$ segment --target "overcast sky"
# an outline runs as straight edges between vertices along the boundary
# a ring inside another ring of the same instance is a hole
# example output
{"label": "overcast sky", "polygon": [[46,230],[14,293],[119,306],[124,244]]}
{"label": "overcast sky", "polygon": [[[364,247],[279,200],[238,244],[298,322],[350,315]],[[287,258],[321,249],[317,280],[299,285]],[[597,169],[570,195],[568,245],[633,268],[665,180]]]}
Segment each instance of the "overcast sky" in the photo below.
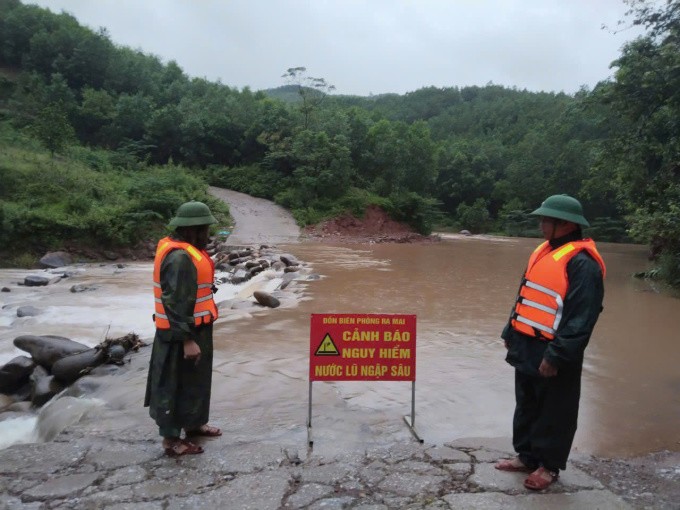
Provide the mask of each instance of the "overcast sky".
{"label": "overcast sky", "polygon": [[627,9],[622,0],[25,0],[61,13],[63,9],[94,30],[105,26],[113,42],[159,56],[165,62],[175,60],[191,77],[202,77],[234,87],[258,90],[285,85],[281,75],[290,67],[306,66],[308,76],[324,78],[336,87],[336,93],[364,95],[394,92],[401,94],[431,85],[438,87],[497,84],[535,91],[575,92],[583,85],[590,87],[613,74],[610,63],[619,56],[622,45],[638,34],[630,30],[617,34],[601,29],[603,24],[614,28]]}

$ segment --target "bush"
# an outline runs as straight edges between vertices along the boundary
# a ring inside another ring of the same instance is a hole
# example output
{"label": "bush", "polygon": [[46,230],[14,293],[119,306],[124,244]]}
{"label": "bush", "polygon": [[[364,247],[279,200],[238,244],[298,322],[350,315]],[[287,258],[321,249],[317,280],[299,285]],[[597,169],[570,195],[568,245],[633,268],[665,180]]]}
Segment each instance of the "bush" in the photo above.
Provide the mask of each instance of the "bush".
{"label": "bush", "polygon": [[484,199],[478,198],[471,207],[464,203],[459,205],[456,211],[457,217],[461,227],[468,230],[473,233],[478,233],[485,232],[490,223],[490,216],[485,203]]}
{"label": "bush", "polygon": [[389,196],[389,201],[386,205],[386,210],[391,217],[397,221],[404,222],[412,227],[421,234],[428,235],[432,232],[433,225],[438,221],[441,216],[439,208],[439,202],[431,198],[426,198],[414,192],[402,192],[400,193],[394,193]]}

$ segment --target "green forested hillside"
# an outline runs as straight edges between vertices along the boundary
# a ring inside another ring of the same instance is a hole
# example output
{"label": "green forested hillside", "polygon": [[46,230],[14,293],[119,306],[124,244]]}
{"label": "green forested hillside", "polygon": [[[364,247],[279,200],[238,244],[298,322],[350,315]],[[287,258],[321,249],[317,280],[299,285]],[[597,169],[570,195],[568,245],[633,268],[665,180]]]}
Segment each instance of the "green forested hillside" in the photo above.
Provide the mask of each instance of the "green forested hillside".
{"label": "green forested hillside", "polygon": [[[371,202],[426,233],[435,226],[533,236],[537,226],[526,214],[551,193],[570,193],[580,198],[593,225],[588,233],[602,240],[648,242],[662,255],[662,275],[680,284],[680,237],[678,163],[679,0],[672,0],[656,10],[634,0],[629,21],[646,27],[649,35],[625,46],[616,64],[616,78],[574,95],[530,92],[491,84],[483,87],[423,88],[410,93],[364,97],[335,95],[331,84],[308,75],[305,68],[288,68],[280,88],[255,93],[187,76],[177,64],[112,43],[104,31],[96,33],[80,25],[76,19],[15,0],[0,0],[0,120],[3,124],[0,170],[8,184],[0,193],[3,243],[20,243],[37,247],[37,234],[16,225],[44,224],[44,232],[61,232],[59,240],[76,234],[98,243],[134,243],[148,226],[162,224],[182,198],[203,196],[206,182],[273,199],[291,209],[300,223],[311,223],[346,210],[359,213]],[[88,186],[70,183],[59,194],[36,185],[27,192],[25,173],[46,178],[56,167],[79,176]],[[101,209],[110,220],[111,229],[73,227],[92,220]],[[106,194],[89,190],[86,199],[68,196],[92,185],[107,182]],[[47,207],[37,220],[28,196]],[[27,162],[15,164],[17,154]]]}

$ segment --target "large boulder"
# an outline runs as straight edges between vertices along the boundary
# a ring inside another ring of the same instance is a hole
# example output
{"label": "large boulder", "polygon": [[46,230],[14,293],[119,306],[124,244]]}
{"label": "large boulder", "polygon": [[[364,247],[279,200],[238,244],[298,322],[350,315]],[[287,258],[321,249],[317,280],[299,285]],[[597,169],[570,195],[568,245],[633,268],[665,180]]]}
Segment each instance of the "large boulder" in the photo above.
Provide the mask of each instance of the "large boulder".
{"label": "large boulder", "polygon": [[70,255],[66,252],[60,251],[55,252],[48,252],[40,259],[39,263],[41,267],[46,268],[56,268],[66,266],[72,264],[72,259]]}
{"label": "large boulder", "polygon": [[0,393],[11,394],[27,383],[31,374],[36,366],[34,361],[30,358],[26,356],[19,356],[14,358],[0,368]]}
{"label": "large boulder", "polygon": [[52,373],[61,383],[69,384],[88,372],[106,361],[107,356],[105,349],[91,348],[86,351],[62,357],[53,364],[52,369]]}
{"label": "large boulder", "polygon": [[58,360],[66,356],[83,352],[90,349],[90,347],[63,337],[51,335],[22,335],[14,339],[14,345],[18,348],[29,353],[36,362],[48,369],[51,369],[53,364]]}

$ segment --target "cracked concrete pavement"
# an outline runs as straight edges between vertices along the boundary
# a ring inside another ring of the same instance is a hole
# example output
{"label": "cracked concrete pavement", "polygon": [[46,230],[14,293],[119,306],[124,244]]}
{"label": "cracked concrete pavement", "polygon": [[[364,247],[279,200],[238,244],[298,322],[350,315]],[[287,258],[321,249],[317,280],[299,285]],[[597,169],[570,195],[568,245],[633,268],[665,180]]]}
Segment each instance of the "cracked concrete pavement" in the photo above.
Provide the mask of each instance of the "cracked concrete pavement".
{"label": "cracked concrete pavement", "polygon": [[325,457],[317,455],[305,445],[262,443],[232,444],[227,436],[202,440],[206,453],[175,458],[165,456],[155,436],[132,433],[127,437],[106,437],[84,432],[76,425],[49,443],[16,445],[0,452],[0,508],[65,509],[169,510],[211,508],[267,510],[282,509],[351,509],[368,510],[404,509],[570,509],[597,508],[601,510],[631,508],[623,500],[606,489],[600,482],[573,466],[563,472],[558,482],[542,493],[533,493],[522,486],[523,474],[501,472],[492,467],[497,458],[512,455],[509,440],[477,438],[453,441],[444,445],[424,445],[412,442]]}

